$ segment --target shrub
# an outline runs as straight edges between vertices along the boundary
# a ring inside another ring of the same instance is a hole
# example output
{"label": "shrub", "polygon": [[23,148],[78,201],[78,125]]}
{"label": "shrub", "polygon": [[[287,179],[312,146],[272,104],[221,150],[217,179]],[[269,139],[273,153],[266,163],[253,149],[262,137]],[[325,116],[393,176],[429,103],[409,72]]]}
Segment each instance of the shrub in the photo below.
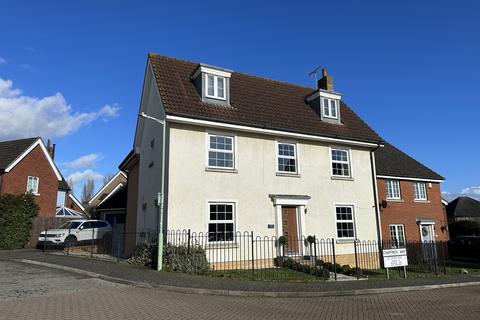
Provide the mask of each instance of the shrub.
{"label": "shrub", "polygon": [[455,238],[456,236],[469,235],[480,235],[480,223],[473,221],[460,221],[450,224],[449,229],[449,230],[451,238]]}
{"label": "shrub", "polygon": [[318,266],[324,266],[325,262],[323,260],[319,259],[318,258],[315,262],[315,265]]}
{"label": "shrub", "polygon": [[[163,270],[175,272],[194,273],[204,272],[208,270],[209,266],[204,249],[199,246],[191,246],[190,249],[184,245],[176,246],[169,244],[165,244],[163,248]],[[134,254],[127,260],[127,263],[152,267],[156,266],[157,244],[152,242],[144,242],[136,247]]]}
{"label": "shrub", "polygon": [[334,266],[333,264],[329,262],[325,262],[323,266],[325,268],[328,270],[332,271],[334,270],[333,266]]}
{"label": "shrub", "polygon": [[337,270],[338,272],[348,275],[351,271],[352,268],[348,265],[344,265],[342,266],[338,269]]}
{"label": "shrub", "polygon": [[322,278],[326,280],[328,280],[330,277],[330,271],[328,269],[324,268],[322,268],[321,270],[320,268],[318,275]]}
{"label": "shrub", "polygon": [[34,202],[34,195],[28,194],[17,196],[8,194],[0,196],[0,249],[14,249],[23,248],[28,243],[30,236],[30,231],[32,224],[32,220],[38,213],[38,205]]}

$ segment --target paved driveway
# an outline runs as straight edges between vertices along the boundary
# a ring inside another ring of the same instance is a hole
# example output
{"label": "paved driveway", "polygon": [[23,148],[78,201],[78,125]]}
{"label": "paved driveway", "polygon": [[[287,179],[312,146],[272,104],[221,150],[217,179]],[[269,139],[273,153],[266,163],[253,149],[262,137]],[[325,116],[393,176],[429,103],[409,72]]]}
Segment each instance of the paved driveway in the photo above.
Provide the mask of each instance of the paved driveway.
{"label": "paved driveway", "polygon": [[33,267],[18,263],[0,261],[0,319],[151,319],[321,319],[472,319],[480,319],[480,286],[408,292],[404,293],[347,297],[308,298],[265,298],[229,297],[174,293],[153,289],[139,288],[37,267]]}

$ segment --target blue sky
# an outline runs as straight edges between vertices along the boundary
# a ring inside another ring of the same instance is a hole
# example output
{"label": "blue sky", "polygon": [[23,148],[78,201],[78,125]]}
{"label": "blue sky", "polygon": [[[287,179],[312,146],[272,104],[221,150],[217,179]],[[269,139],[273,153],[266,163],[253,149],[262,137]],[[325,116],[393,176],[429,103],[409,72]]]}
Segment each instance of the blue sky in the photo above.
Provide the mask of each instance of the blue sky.
{"label": "blue sky", "polygon": [[324,65],[334,77],[336,89],[344,94],[345,101],[383,137],[447,178],[442,189],[455,195],[459,193],[480,195],[479,138],[480,103],[478,97],[480,81],[480,3],[476,1],[275,1],[269,2],[251,1],[169,1],[11,1],[2,3],[0,14],[0,140],[38,134],[57,143],[56,159],[66,176],[72,175],[78,181],[89,175],[96,177],[100,186],[102,175],[116,172],[118,164],[131,149],[147,54],[150,51],[298,84],[313,86],[315,81],[306,74],[315,66]]}

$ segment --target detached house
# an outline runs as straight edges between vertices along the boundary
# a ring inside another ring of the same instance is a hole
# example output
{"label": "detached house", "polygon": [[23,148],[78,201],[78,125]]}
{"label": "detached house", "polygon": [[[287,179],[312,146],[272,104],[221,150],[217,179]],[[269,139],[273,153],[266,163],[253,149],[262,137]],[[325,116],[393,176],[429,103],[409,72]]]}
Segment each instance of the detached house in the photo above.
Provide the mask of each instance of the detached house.
{"label": "detached house", "polygon": [[376,168],[382,236],[384,240],[391,241],[399,246],[405,246],[406,241],[426,241],[430,242],[444,240],[449,240],[447,218],[444,205],[441,196],[440,184],[444,181],[444,178],[392,145],[385,142],[383,147],[375,151]]}
{"label": "detached house", "polygon": [[374,150],[381,145],[381,138],[344,102],[341,94],[333,90],[333,79],[324,71],[316,89],[263,78],[209,65],[190,62],[149,53],[133,150],[120,167],[134,172],[135,182],[128,178],[128,184],[138,184],[137,192],[128,192],[126,227],[127,232],[159,229],[159,212],[163,214],[164,229],[186,229],[207,234],[211,245],[233,242],[236,231],[248,231],[260,236],[274,236],[334,238],[338,244],[338,254],[347,256],[353,254],[353,239],[378,240],[375,185]]}
{"label": "detached house", "polygon": [[53,160],[55,149],[55,145],[45,145],[40,137],[33,138],[5,141],[0,142],[0,194],[9,194],[20,195],[28,192],[32,193],[35,197],[36,202],[39,206],[39,217],[55,217],[57,207],[63,206],[71,208],[84,214],[83,207],[74,196],[70,193],[70,189]]}

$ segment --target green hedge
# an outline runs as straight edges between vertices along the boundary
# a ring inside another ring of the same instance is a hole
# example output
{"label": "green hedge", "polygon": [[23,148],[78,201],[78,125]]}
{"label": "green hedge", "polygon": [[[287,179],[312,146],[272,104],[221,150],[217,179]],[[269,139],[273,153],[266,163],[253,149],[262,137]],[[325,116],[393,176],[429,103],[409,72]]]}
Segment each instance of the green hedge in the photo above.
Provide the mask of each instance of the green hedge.
{"label": "green hedge", "polygon": [[39,206],[35,203],[33,195],[29,194],[18,196],[8,194],[0,196],[0,249],[14,249],[23,248],[28,243],[30,236],[30,231],[32,224],[32,218],[38,215]]}
{"label": "green hedge", "polygon": [[[288,257],[278,257],[274,259],[274,265],[283,268],[295,270],[301,272],[327,280],[330,278],[330,271],[322,265],[310,266],[309,265],[300,263]],[[320,259],[316,261],[321,261]]]}
{"label": "green hedge", "polygon": [[460,221],[450,224],[449,227],[450,235],[452,239],[458,236],[471,235],[480,235],[480,223],[479,223],[475,221]]}

